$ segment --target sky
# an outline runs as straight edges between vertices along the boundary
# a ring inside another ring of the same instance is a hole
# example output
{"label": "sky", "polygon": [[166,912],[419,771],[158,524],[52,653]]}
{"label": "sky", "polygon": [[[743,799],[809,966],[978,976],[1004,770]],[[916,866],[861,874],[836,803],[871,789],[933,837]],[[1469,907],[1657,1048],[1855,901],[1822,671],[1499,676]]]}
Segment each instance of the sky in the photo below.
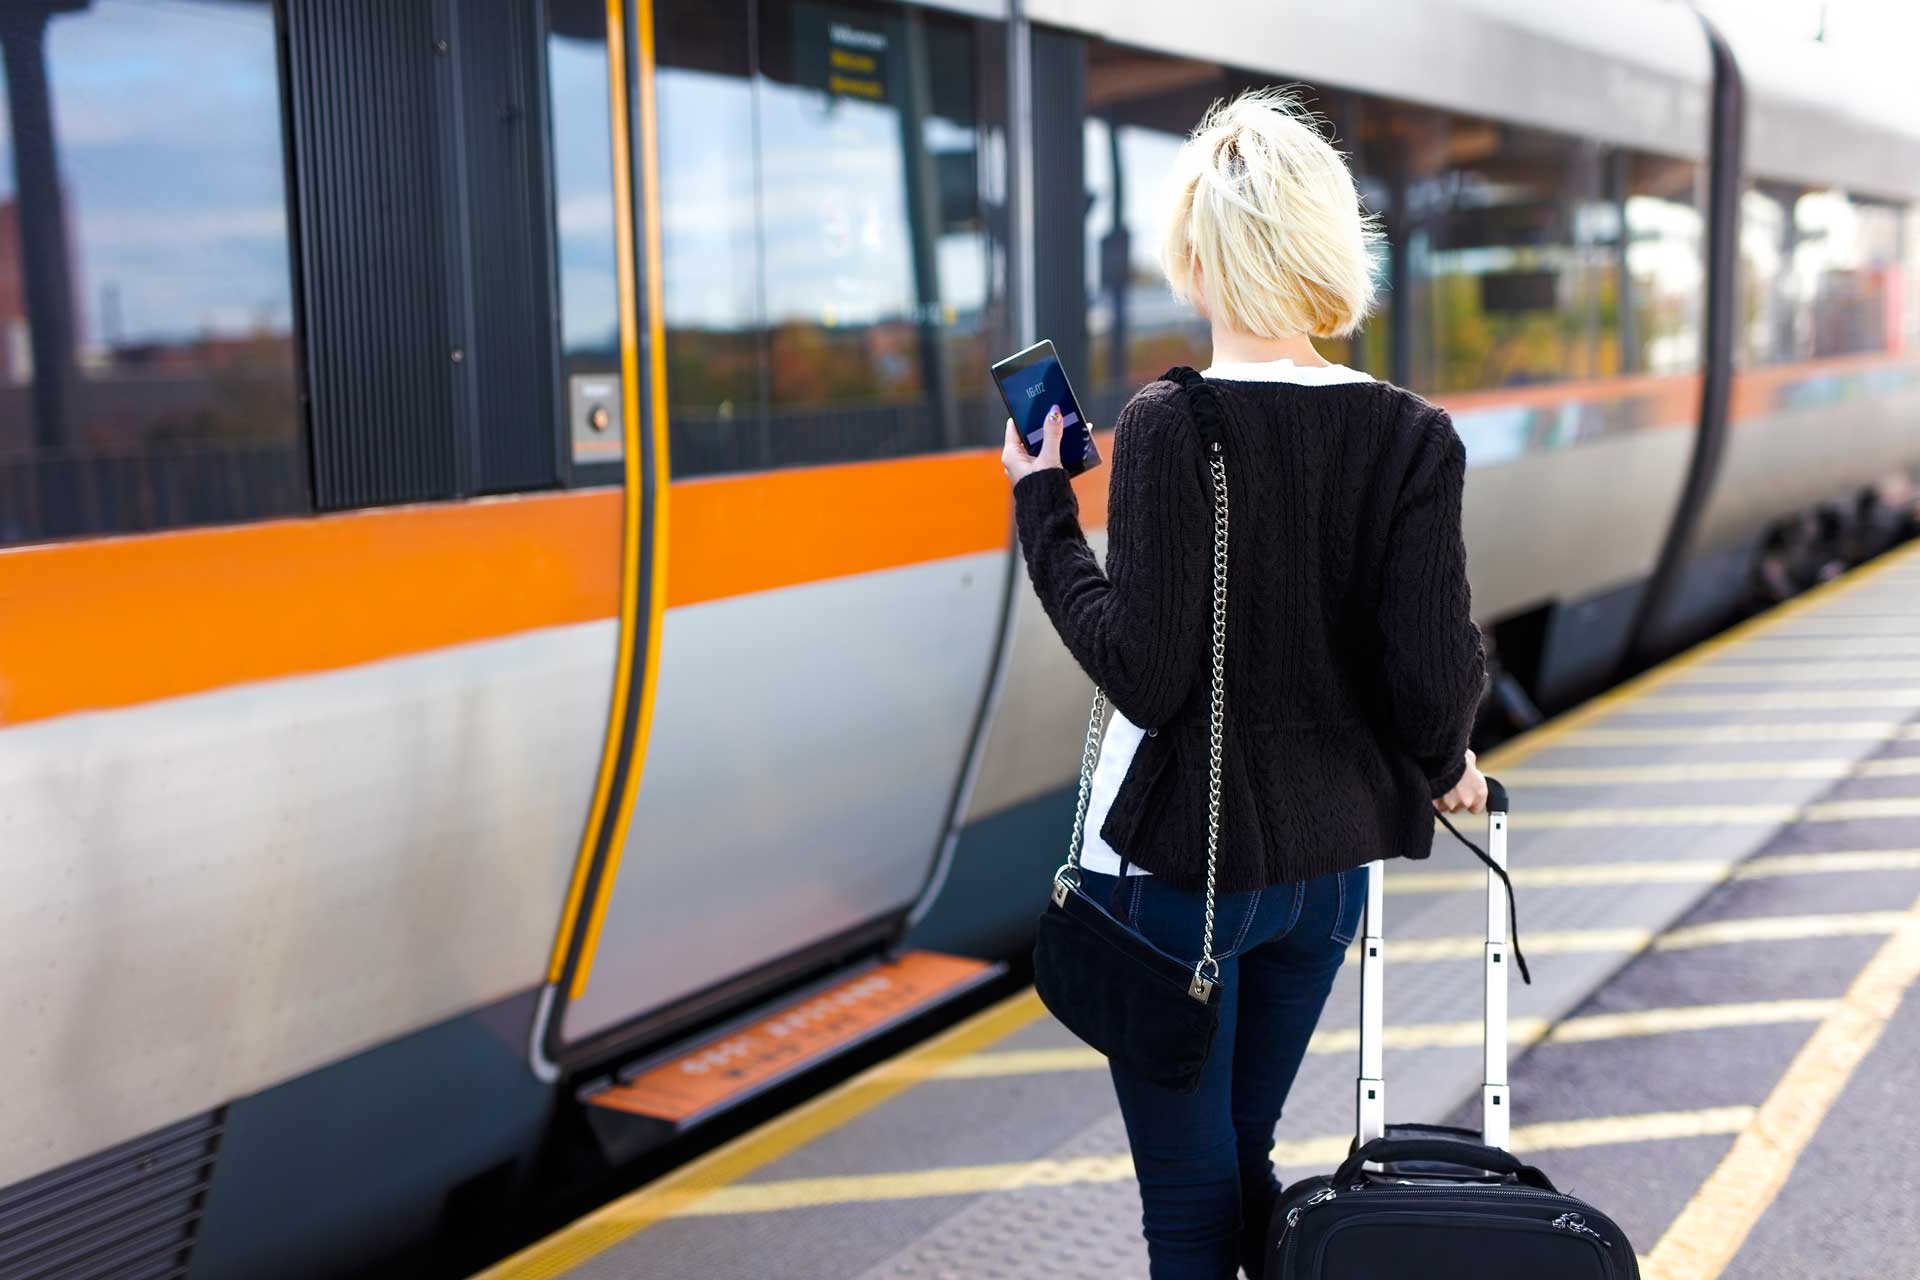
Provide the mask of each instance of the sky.
{"label": "sky", "polygon": [[1826,41],[1834,47],[1869,54],[1888,49],[1913,49],[1920,41],[1920,4],[1913,0],[1718,0],[1708,5],[1716,17],[1729,22],[1775,24],[1783,35],[1812,39],[1824,29]]}

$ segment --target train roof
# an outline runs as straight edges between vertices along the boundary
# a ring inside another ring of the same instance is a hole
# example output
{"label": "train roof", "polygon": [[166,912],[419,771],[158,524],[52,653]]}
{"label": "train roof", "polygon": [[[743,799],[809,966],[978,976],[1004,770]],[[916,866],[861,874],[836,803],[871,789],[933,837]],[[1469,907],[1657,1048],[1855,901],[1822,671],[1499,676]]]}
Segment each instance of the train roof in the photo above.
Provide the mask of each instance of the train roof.
{"label": "train roof", "polygon": [[1703,160],[1706,153],[1712,72],[1709,49],[1698,18],[1682,5],[1651,0],[1612,0],[1602,22],[1588,6],[1519,0],[1213,0],[1203,18],[1170,22],[1166,0],[1027,0],[1026,13],[1035,22],[1072,28],[1126,44],[1207,60],[1325,88],[1342,88],[1590,137],[1659,153]]}
{"label": "train roof", "polygon": [[1745,167],[1752,176],[1816,186],[1836,185],[1853,192],[1906,200],[1920,198],[1920,102],[1912,88],[1910,68],[1809,40],[1789,40],[1732,4],[1714,3],[1701,6],[1730,44],[1744,81],[1747,117]]}
{"label": "train roof", "polygon": [[[1514,0],[1215,0],[1199,20],[1169,21],[1166,0],[1026,0],[1032,21],[1084,31],[1117,42],[1330,88],[1346,88],[1698,160],[1707,152],[1712,73],[1708,44],[1695,8],[1678,0],[1609,0],[1602,14],[1593,5]],[[1788,40],[1772,25],[1742,15],[1740,0],[1698,0],[1733,49],[1747,90],[1746,166],[1756,176],[1903,199],[1920,198],[1920,105],[1895,69],[1807,40]]]}

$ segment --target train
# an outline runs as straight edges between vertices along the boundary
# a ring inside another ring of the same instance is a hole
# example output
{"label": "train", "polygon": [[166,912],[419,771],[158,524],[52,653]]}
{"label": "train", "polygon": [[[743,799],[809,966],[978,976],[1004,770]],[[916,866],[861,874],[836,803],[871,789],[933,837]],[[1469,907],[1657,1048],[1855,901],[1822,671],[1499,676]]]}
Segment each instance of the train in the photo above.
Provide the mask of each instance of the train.
{"label": "train", "polygon": [[[1326,352],[1446,406],[1469,451],[1466,516],[1473,594],[1508,717],[1548,714],[1720,627],[1762,593],[1896,537],[1920,470],[1920,125],[1903,82],[1823,47],[1749,37],[1682,3],[1541,4],[1531,0],[1224,0],[1177,20],[1148,0],[23,0],[0,23],[7,96],[0,216],[0,1274],[315,1278],[373,1272],[437,1237],[513,1214],[593,1082],[902,948],[995,959],[1019,953],[1065,839],[1089,689],[1032,599],[1013,540],[990,361],[1051,337],[1097,425],[1169,365],[1206,365],[1206,329],[1170,298],[1154,264],[1168,160],[1209,103],[1251,85],[1292,84],[1326,120],[1380,226],[1381,313]],[[1103,475],[1076,481],[1089,527],[1104,522]]]}

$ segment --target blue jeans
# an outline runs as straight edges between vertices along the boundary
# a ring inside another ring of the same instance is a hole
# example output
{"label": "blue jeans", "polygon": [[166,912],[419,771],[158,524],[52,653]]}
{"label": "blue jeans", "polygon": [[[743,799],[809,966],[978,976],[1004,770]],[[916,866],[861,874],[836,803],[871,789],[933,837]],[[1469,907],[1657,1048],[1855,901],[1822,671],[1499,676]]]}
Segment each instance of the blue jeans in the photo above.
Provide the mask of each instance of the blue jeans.
{"label": "blue jeans", "polygon": [[[1276,1125],[1339,967],[1359,927],[1366,895],[1367,869],[1363,868],[1221,898],[1216,903],[1215,950],[1224,987],[1219,1029],[1196,1091],[1186,1096],[1138,1079],[1116,1066],[1111,1072],[1126,1126],[1143,1203],[1143,1223],[1153,1280],[1230,1280],[1243,1264],[1257,1280],[1267,1221],[1279,1190],[1271,1160]],[[1114,895],[1116,877],[1082,871],[1086,890],[1095,901],[1117,906],[1129,924],[1161,949],[1186,961],[1199,958],[1203,928],[1203,896],[1150,877],[1134,877]]]}

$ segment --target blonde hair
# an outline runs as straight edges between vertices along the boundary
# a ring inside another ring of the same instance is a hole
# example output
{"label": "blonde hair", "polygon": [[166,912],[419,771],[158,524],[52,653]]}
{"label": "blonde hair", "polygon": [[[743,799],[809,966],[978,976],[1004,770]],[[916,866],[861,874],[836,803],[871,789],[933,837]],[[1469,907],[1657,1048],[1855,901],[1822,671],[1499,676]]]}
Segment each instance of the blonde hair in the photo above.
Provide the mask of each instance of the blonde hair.
{"label": "blonde hair", "polygon": [[1370,247],[1379,235],[1375,220],[1363,210],[1346,162],[1322,133],[1319,120],[1288,90],[1268,88],[1246,92],[1231,102],[1215,102],[1181,148],[1177,163],[1172,209],[1161,251],[1162,266],[1172,291],[1184,302],[1194,303],[1196,262],[1202,278],[1198,291],[1210,317],[1237,331],[1269,339],[1302,332],[1318,337],[1345,337],[1364,321],[1376,298]]}

